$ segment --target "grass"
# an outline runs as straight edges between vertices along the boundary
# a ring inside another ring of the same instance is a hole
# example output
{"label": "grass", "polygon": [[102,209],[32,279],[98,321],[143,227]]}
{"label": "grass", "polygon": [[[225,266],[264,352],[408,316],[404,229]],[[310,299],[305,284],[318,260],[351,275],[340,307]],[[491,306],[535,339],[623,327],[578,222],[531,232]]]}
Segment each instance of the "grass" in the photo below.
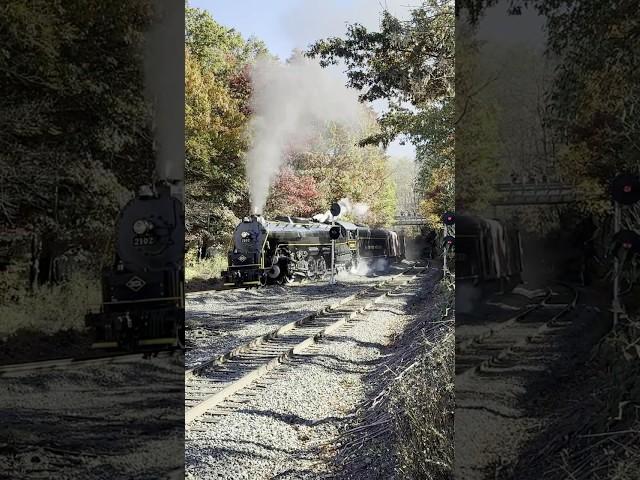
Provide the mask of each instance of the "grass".
{"label": "grass", "polygon": [[43,286],[39,287],[32,291],[26,288],[14,288],[2,300],[0,307],[0,338],[5,338],[23,329],[41,332],[47,334],[69,329],[84,330],[84,317],[88,311],[98,309],[101,301],[101,289],[99,279],[85,273],[76,273],[68,280],[59,284]]}
{"label": "grass", "polygon": [[436,345],[427,341],[423,351],[415,362],[416,367],[401,378],[396,380],[391,387],[389,409],[393,422],[395,433],[396,468],[398,478],[446,479],[451,477],[453,464],[454,387],[453,380],[454,352],[455,341],[452,327]]}
{"label": "grass", "polygon": [[640,314],[623,319],[600,344],[592,365],[597,386],[585,409],[592,414],[586,416],[587,420],[582,428],[582,434],[562,453],[562,472],[569,472],[577,478],[608,478],[614,480],[636,480],[640,471],[640,405],[637,401],[640,397]]}
{"label": "grass", "polygon": [[[403,478],[445,479],[451,478],[454,458],[454,394],[455,339],[453,321],[448,321],[444,330],[436,339],[432,340],[427,335],[423,336],[421,348],[417,352],[413,362],[396,375],[390,386],[388,409],[394,432],[394,447],[396,455],[396,477]],[[440,313],[445,317],[446,307],[453,305],[453,293],[442,288],[436,300],[445,311]]]}
{"label": "grass", "polygon": [[228,269],[228,263],[226,255],[220,254],[215,254],[207,259],[197,260],[195,257],[195,252],[188,252],[188,253],[185,259],[185,280],[187,283],[191,282],[215,279],[220,277],[222,271]]}

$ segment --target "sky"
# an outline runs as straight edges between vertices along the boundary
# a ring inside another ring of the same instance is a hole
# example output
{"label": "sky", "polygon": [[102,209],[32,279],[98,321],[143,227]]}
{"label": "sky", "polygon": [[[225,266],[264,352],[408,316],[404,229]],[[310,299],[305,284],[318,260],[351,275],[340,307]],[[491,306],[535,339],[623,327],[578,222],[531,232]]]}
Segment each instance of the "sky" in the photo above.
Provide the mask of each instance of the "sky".
{"label": "sky", "polygon": [[[316,40],[332,36],[343,36],[349,23],[359,23],[369,28],[377,29],[380,13],[385,6],[392,14],[404,19],[409,17],[411,5],[417,4],[419,0],[322,0],[272,0],[268,2],[263,0],[190,0],[190,6],[208,10],[216,21],[241,33],[245,38],[254,36],[265,42],[270,52],[283,60],[289,57],[294,49],[305,49]],[[415,148],[411,144],[401,145],[397,140],[387,148],[389,156],[415,158]],[[380,112],[381,104],[375,104],[374,108]]]}

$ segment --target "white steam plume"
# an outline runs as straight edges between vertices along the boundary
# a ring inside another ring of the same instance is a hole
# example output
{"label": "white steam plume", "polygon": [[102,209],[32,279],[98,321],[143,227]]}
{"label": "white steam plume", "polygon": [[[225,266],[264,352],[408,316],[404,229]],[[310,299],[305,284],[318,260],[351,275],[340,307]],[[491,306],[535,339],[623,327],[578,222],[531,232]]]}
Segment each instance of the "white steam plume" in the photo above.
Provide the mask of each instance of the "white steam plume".
{"label": "white steam plume", "polygon": [[321,68],[318,63],[297,54],[286,65],[270,59],[260,59],[252,69],[252,105],[254,114],[251,124],[253,136],[252,148],[248,151],[246,170],[250,192],[253,213],[261,213],[265,205],[270,185],[281,167],[287,149],[297,150],[302,148],[311,134],[326,122],[335,122],[355,130],[360,124],[362,108],[358,101],[356,91],[344,87],[344,79],[334,73]]}
{"label": "white steam plume", "polygon": [[328,209],[325,213],[316,214],[313,218],[318,221],[321,222],[340,219],[345,215],[351,214],[354,219],[359,222],[365,222],[368,216],[370,208],[366,203],[354,202],[347,198],[343,198],[337,202],[341,207],[341,214],[334,218]]}

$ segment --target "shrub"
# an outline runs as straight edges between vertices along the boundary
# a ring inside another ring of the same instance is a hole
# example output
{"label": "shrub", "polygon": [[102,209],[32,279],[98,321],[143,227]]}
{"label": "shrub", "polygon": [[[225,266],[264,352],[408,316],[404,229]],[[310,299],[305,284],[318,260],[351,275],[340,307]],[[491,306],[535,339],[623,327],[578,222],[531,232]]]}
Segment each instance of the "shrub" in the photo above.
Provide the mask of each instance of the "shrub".
{"label": "shrub", "polygon": [[188,252],[185,258],[185,281],[189,282],[201,280],[208,280],[216,278],[219,278],[222,271],[228,268],[227,255],[221,252],[217,252],[207,258],[198,260],[195,249]]}
{"label": "shrub", "polygon": [[66,281],[56,284],[39,287],[32,291],[25,288],[12,290],[10,302],[3,302],[0,306],[0,337],[6,337],[20,329],[27,329],[47,333],[52,333],[65,329],[84,330],[84,317],[88,311],[98,309],[101,302],[101,289],[99,280],[87,273],[75,273]]}

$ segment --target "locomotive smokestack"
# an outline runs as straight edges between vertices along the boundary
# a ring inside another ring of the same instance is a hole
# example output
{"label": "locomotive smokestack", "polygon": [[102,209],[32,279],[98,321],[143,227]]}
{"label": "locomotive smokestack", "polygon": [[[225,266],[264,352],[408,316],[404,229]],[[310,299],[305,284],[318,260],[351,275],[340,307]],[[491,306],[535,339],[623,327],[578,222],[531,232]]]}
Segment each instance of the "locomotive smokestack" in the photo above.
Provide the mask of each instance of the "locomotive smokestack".
{"label": "locomotive smokestack", "polygon": [[256,222],[261,223],[259,224],[264,224],[264,220],[261,214],[252,213],[250,216],[244,217],[243,222],[247,223]]}

